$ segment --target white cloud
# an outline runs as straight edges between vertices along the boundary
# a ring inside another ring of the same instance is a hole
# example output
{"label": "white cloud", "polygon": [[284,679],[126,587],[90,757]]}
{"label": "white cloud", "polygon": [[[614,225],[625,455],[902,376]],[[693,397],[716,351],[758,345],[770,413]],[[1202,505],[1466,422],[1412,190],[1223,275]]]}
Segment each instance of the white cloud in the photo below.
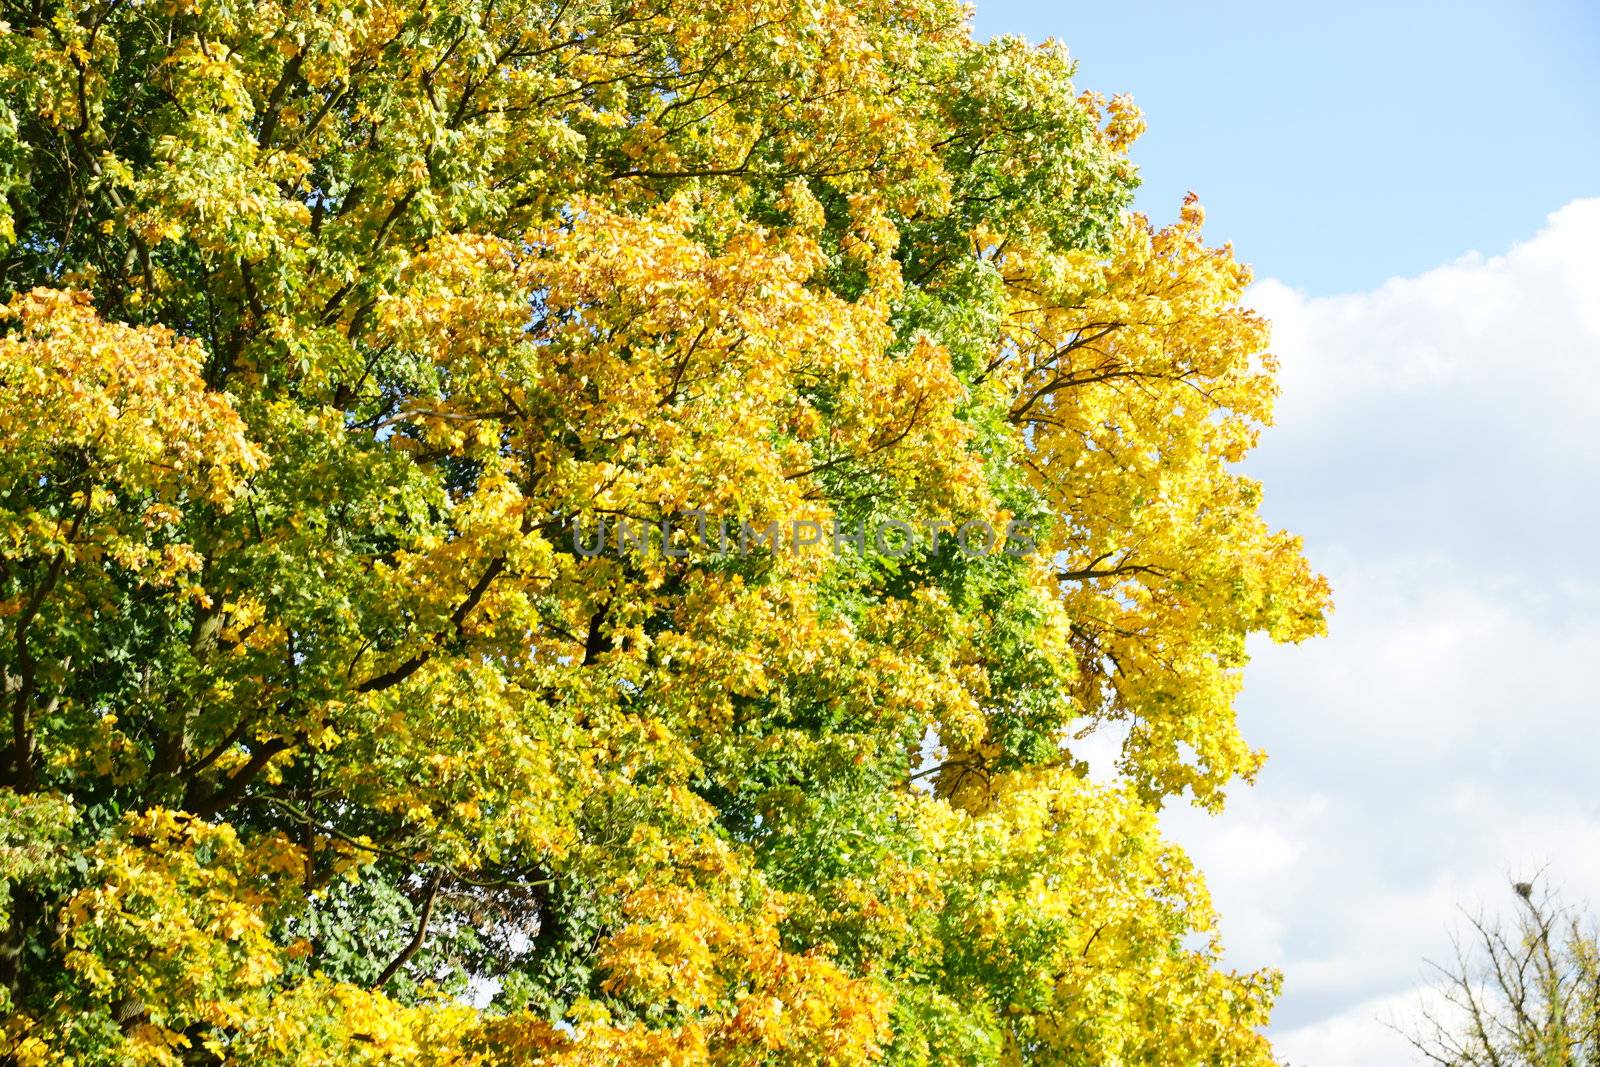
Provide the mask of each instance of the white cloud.
{"label": "white cloud", "polygon": [[1275,1045],[1280,1061],[1288,1067],[1309,1067],[1316,1064],[1337,1063],[1344,1067],[1390,1067],[1406,1061],[1408,1047],[1404,1034],[1414,1032],[1421,1002],[1410,993],[1399,996],[1375,998],[1361,1002],[1349,1010],[1306,1026],[1276,1039]]}
{"label": "white cloud", "polygon": [[1280,966],[1287,979],[1273,1031],[1283,1057],[1299,1067],[1358,1067],[1419,1062],[1379,1017],[1415,1005],[1425,959],[1446,957],[1461,907],[1510,905],[1509,880],[1543,868],[1573,896],[1600,901],[1600,772],[1600,526],[1600,199],[1563,207],[1539,234],[1500,257],[1473,256],[1366,293],[1312,300],[1272,280],[1256,285],[1251,300],[1274,320],[1283,392],[1278,421],[1249,467],[1266,482],[1268,517],[1304,535],[1314,562],[1333,580],[1338,607],[1327,640],[1295,648],[1259,647],[1240,710],[1246,735],[1272,754],[1258,786],[1239,790],[1221,818],[1174,811],[1166,822],[1207,872],[1235,966]]}

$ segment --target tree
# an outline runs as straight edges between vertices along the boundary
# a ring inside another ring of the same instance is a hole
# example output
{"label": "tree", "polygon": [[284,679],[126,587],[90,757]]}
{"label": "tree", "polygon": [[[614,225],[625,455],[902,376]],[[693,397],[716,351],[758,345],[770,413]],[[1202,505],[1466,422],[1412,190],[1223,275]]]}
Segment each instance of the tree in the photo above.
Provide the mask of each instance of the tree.
{"label": "tree", "polygon": [[[1292,539],[1258,518],[1259,487],[1231,471],[1271,412],[1264,324],[1238,306],[1247,270],[1201,240],[1198,204],[1161,230],[1128,213],[1139,115],[1128,100],[1077,93],[1063,49],[972,39],[961,7],[939,0],[854,3],[379,0],[369,3],[7,3],[1,37],[0,649],[5,709],[0,772],[0,1041],[14,1063],[589,1064],[1268,1062],[1261,1035],[1277,976],[1225,971],[1199,875],[1155,829],[1159,804],[1183,795],[1210,806],[1260,761],[1236,733],[1231,707],[1250,632],[1293,641],[1320,632],[1328,594]],[[1072,754],[1072,736],[1109,719],[1131,725],[1121,786],[1092,786]],[[1038,551],[967,550],[937,524],[1025,530]],[[891,551],[874,534],[889,527],[935,532]]]}
{"label": "tree", "polygon": [[1456,1067],[1589,1067],[1600,1062],[1600,936],[1591,920],[1552,892],[1529,881],[1512,884],[1518,905],[1513,921],[1504,924],[1482,915],[1469,915],[1467,938],[1456,940],[1454,961],[1430,965],[1439,978],[1436,1000],[1423,1003],[1420,1024],[1406,1036],[1430,1062]]}

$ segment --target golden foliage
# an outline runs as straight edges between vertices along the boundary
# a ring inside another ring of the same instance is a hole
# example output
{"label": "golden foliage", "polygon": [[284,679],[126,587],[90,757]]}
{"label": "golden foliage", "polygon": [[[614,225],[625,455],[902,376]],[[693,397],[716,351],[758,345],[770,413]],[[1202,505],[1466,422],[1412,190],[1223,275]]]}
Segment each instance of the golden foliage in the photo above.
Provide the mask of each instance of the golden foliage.
{"label": "golden foliage", "polygon": [[[1271,1062],[1261,1036],[1277,977],[1226,972],[1199,875],[1156,831],[1156,808],[1179,795],[1211,807],[1259,765],[1231,711],[1250,634],[1294,641],[1320,632],[1329,593],[1235,467],[1271,414],[1266,324],[1239,305],[1249,272],[1203,240],[1197,203],[1159,230],[1127,210],[1135,175],[1125,151],[1144,123],[1130,99],[1077,92],[1064,48],[972,39],[962,7],[940,0],[622,4],[482,1],[59,3],[12,11],[0,33],[0,294],[0,642],[6,734],[0,745],[0,1053],[21,1064],[844,1064]],[[1112,720],[1128,727],[1118,786],[1086,783],[1074,739]],[[966,551],[953,531],[1026,529],[1035,552]],[[945,536],[891,553],[873,535],[887,523]]]}

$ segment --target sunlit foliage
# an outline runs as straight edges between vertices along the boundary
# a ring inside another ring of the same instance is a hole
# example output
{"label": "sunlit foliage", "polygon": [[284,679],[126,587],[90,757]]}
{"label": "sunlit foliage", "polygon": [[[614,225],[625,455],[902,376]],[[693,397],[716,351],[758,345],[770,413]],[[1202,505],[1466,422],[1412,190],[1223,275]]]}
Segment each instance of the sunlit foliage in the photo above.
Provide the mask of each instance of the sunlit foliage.
{"label": "sunlit foliage", "polygon": [[[1199,876],[1156,829],[1159,805],[1180,796],[1211,807],[1260,764],[1232,717],[1248,634],[1294,641],[1320,632],[1328,594],[1292,539],[1261,521],[1259,487],[1233,469],[1269,418],[1274,389],[1265,324],[1238,305],[1248,272],[1204,240],[1196,202],[1162,229],[1129,212],[1139,114],[1129,101],[1077,92],[1062,48],[972,39],[961,8],[944,0],[821,2],[46,0],[2,6],[0,132],[0,919],[0,1054],[19,1064],[1258,1064],[1276,976],[1226,971]],[[588,552],[574,532],[608,522],[694,527],[697,518],[742,530],[828,530],[820,545],[724,553],[682,533],[646,549]],[[950,537],[897,554],[832,532],[888,522],[1025,525],[1037,552],[967,552]],[[1074,744],[1092,728],[1127,730],[1118,784],[1092,784]]]}

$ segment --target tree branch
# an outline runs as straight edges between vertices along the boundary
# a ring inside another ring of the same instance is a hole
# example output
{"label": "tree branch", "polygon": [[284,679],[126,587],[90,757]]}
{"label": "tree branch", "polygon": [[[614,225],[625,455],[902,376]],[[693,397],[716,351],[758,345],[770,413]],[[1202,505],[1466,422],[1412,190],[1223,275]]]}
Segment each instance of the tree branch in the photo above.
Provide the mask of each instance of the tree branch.
{"label": "tree branch", "polygon": [[383,970],[370,988],[380,992],[400,969],[413,958],[425,942],[427,931],[434,905],[443,877],[443,869],[436,869],[429,880],[415,932],[411,940],[402,950]]}

